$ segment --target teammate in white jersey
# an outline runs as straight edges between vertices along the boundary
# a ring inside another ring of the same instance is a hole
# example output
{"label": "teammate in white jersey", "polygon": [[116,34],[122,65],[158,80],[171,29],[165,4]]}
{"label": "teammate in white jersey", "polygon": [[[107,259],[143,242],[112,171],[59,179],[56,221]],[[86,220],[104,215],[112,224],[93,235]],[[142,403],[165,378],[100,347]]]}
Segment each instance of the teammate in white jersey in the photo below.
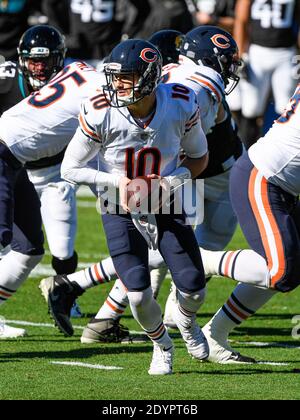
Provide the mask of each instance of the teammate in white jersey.
{"label": "teammate in white jersey", "polygon": [[81,101],[92,94],[98,95],[97,88],[103,84],[103,76],[98,74],[93,68],[80,62],[66,67],[52,79],[50,83],[44,87],[5,112],[0,119],[0,164],[1,168],[0,185],[0,249],[11,244],[12,251],[1,260],[0,305],[8,300],[14,293],[41,259],[43,254],[43,237],[41,229],[40,202],[23,168],[26,163],[53,157],[62,152],[74,134],[78,124],[77,120]]}
{"label": "teammate in white jersey", "polygon": [[[172,374],[173,345],[163,324],[161,311],[152,294],[148,264],[148,245],[157,246],[167,262],[179,291],[179,300],[174,316],[188,350],[195,358],[202,360],[208,356],[205,338],[196,322],[196,312],[203,302],[205,294],[205,281],[201,258],[192,228],[186,224],[184,213],[158,214],[150,213],[143,216],[131,214],[126,194],[128,185],[132,179],[138,176],[147,176],[165,183],[172,188],[176,185],[199,174],[207,166],[207,143],[199,121],[197,101],[193,91],[180,84],[163,85],[159,83],[161,76],[161,56],[154,46],[147,41],[137,40],[128,40],[114,48],[105,67],[108,84],[104,89],[102,103],[95,104],[92,99],[84,104],[79,118],[80,126],[67,149],[62,166],[62,175],[69,181],[96,185],[100,188],[111,186],[119,189],[122,212],[118,206],[114,215],[110,212],[102,215],[103,224],[106,234],[108,247],[118,274],[128,290],[128,298],[134,318],[138,321],[154,344],[154,352],[149,374]],[[60,291],[72,293],[74,285],[62,276],[47,279],[50,284],[49,307],[56,322],[65,333],[74,333],[68,321],[69,311],[60,302]],[[86,163],[98,153],[100,160],[100,171],[86,168]],[[151,235],[149,230],[143,230],[145,217],[157,235]],[[182,146],[187,156],[178,168],[179,155]]]}
{"label": "teammate in white jersey", "polygon": [[231,330],[252,315],[275,294],[279,292],[288,292],[298,287],[300,280],[300,269],[299,210],[298,197],[300,193],[300,84],[284,112],[265,136],[252,146],[247,153],[234,165],[231,181],[231,194],[233,205],[243,232],[252,250],[242,250],[231,252],[215,252],[203,251],[202,255],[206,272],[225,276],[240,282],[228,300],[204,328],[210,347],[210,360],[225,363],[231,363],[235,361],[233,356],[234,352],[230,347],[227,340]]}
{"label": "teammate in white jersey", "polygon": [[[74,248],[77,222],[75,190],[60,178],[60,166],[64,153],[64,149],[60,154],[32,162],[27,162],[25,166],[30,180],[34,185],[41,201],[41,209],[42,219],[52,259],[52,266],[57,274],[67,273],[71,274],[76,271],[78,258]],[[48,25],[35,25],[27,30],[20,39],[18,50],[19,62],[6,62],[0,66],[0,110],[1,114],[43,86],[63,68],[66,49],[64,39],[57,29]],[[81,311],[75,302],[72,311],[72,315],[79,316]],[[6,333],[2,332],[1,338],[6,336],[10,337],[6,328]]]}

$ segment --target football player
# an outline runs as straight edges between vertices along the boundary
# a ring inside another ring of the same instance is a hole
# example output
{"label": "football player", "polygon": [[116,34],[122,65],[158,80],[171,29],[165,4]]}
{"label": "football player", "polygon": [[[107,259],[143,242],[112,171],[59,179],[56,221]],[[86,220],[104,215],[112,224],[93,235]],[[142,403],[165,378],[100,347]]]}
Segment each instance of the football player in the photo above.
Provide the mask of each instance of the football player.
{"label": "football player", "polygon": [[[52,258],[52,266],[57,274],[72,273],[77,269],[77,255],[74,249],[74,245],[76,230],[76,209],[75,190],[69,187],[60,177],[60,165],[64,152],[63,150],[59,155],[32,162],[27,162],[25,166],[30,180],[34,185],[41,201],[41,214]],[[25,32],[20,39],[18,50],[19,63],[8,61],[0,66],[0,96],[1,100],[0,109],[1,114],[8,109],[32,93],[38,90],[43,86],[63,68],[66,50],[63,36],[53,27],[46,25],[36,25]],[[75,303],[71,315],[80,316],[79,306]],[[9,337],[8,328],[2,334],[2,338]]]}
{"label": "football player", "polygon": [[[30,162],[30,176],[34,179],[35,185],[41,185],[41,194],[44,195],[44,185],[51,184],[45,194],[57,197],[51,207],[44,208],[43,214],[47,213],[47,220],[54,217],[52,213],[59,203],[67,210],[64,232],[69,232],[69,237],[63,243],[69,245],[62,250],[53,245],[58,254],[53,266],[59,271],[64,259],[75,268],[76,258],[71,237],[75,227],[67,224],[67,218],[74,213],[73,200],[74,194],[72,186],[62,181],[53,183],[53,179],[58,181],[60,160],[68,143],[76,130],[81,101],[92,94],[97,95],[97,88],[103,84],[103,76],[97,73],[95,69],[81,62],[73,63],[62,70],[64,51],[63,39],[56,30],[50,28],[41,33],[50,34],[50,38],[46,38],[43,46],[38,47],[36,38],[32,38],[33,48],[20,42],[20,62],[23,71],[18,73],[16,66],[4,67],[6,76],[10,72],[13,77],[6,82],[6,87],[11,87],[16,94],[26,96],[29,92],[30,85],[35,87],[32,94],[2,114],[0,123],[0,249],[10,245],[12,250],[0,260],[0,305],[7,301],[16,291],[43,256],[43,238],[41,226],[40,200],[23,166]],[[11,331],[7,325],[2,333],[2,338],[16,334],[24,335],[24,330],[17,332]],[[52,243],[59,242],[56,236],[53,240],[51,229],[47,230]],[[42,164],[53,163],[50,168],[36,169]],[[35,33],[35,27],[26,34]],[[31,54],[39,56],[30,58]],[[32,162],[38,162],[36,167]],[[50,83],[43,86],[50,79]]]}
{"label": "football player", "polygon": [[284,112],[265,136],[250,148],[237,162],[232,170],[231,183],[231,195],[233,206],[244,234],[252,249],[229,252],[219,252],[201,251],[207,272],[225,276],[240,282],[228,300],[204,328],[210,347],[210,360],[222,363],[234,363],[232,356],[234,352],[228,343],[228,336],[234,327],[240,324],[251,316],[277,293],[285,293],[294,290],[300,283],[300,271],[299,210],[298,197],[300,193],[300,164],[299,160],[300,118],[300,84]]}
{"label": "football player", "polygon": [[[178,304],[174,313],[175,320],[190,354],[200,361],[208,357],[206,341],[196,321],[196,313],[204,301],[205,293],[205,281],[199,249],[191,226],[187,226],[184,211],[167,214],[147,213],[141,216],[133,213],[126,197],[131,179],[141,175],[158,180],[172,189],[199,174],[205,169],[208,160],[206,139],[200,124],[197,101],[193,90],[179,84],[161,85],[161,57],[159,52],[150,42],[134,39],[123,42],[114,48],[104,69],[108,85],[103,89],[102,100],[95,103],[92,97],[84,103],[79,119],[80,126],[68,147],[62,165],[62,176],[70,182],[96,185],[98,189],[112,187],[119,190],[119,201],[114,214],[111,210],[102,216],[108,247],[114,266],[127,290],[128,298],[132,313],[154,344],[153,356],[149,371],[150,375],[172,374],[173,344],[163,324],[161,310],[152,293],[148,260],[148,246],[159,249],[170,269],[178,291]],[[64,309],[59,300],[61,291],[70,293],[75,285],[63,276],[49,277],[49,308],[60,329],[66,333],[74,333],[69,329],[68,314],[66,323]],[[100,171],[86,168],[86,163],[99,153]],[[181,147],[185,150],[186,157],[178,168],[178,160]]]}
{"label": "football player", "polygon": [[179,59],[180,51],[184,41],[184,34],[178,31],[170,29],[161,30],[153,34],[148,40],[150,42],[159,50],[162,56],[163,62],[163,67],[169,64],[174,63],[178,63]]}
{"label": "football player", "polygon": [[[167,82],[174,80],[190,87],[197,93],[201,106],[200,116],[203,126],[207,126],[207,136],[210,158],[207,169],[199,176],[205,179],[204,199],[205,215],[203,224],[196,228],[197,241],[199,245],[211,250],[222,250],[230,241],[236,228],[237,222],[229,199],[229,178],[230,168],[242,152],[242,145],[237,133],[237,129],[232,119],[223,94],[224,84],[228,84],[228,78],[230,71],[235,72],[239,64],[235,62],[237,51],[236,43],[228,33],[219,28],[213,27],[200,27],[187,34],[186,45],[190,45],[190,51],[184,47],[182,40],[182,34],[176,31],[164,30],[153,35],[149,40],[158,47],[169,64],[179,57],[180,50],[182,62],[187,55],[194,54],[196,62],[189,60],[179,66],[175,64],[165,67],[168,71],[165,78]],[[115,323],[123,313],[128,303],[126,291],[121,282],[117,281],[105,302],[95,317],[88,324],[82,335],[81,342],[117,341],[123,337],[118,333]],[[116,278],[113,265],[108,258],[102,262],[68,277],[69,281],[74,281],[83,289],[95,286]],[[167,272],[167,268],[159,252],[151,250],[149,256],[151,271],[151,283],[155,299],[157,297],[161,284]],[[164,320],[165,324],[171,327],[176,326],[172,318],[172,310],[176,300],[176,291],[174,287],[166,305]],[[210,39],[218,34],[221,38],[226,36],[231,46],[224,48],[219,48],[219,53],[216,53],[216,46]],[[43,280],[40,286],[45,295],[49,294]],[[215,124],[218,115],[222,114],[224,119]],[[223,57],[224,63],[221,68],[220,60],[223,54],[228,58]],[[203,56],[203,65],[198,62]]]}

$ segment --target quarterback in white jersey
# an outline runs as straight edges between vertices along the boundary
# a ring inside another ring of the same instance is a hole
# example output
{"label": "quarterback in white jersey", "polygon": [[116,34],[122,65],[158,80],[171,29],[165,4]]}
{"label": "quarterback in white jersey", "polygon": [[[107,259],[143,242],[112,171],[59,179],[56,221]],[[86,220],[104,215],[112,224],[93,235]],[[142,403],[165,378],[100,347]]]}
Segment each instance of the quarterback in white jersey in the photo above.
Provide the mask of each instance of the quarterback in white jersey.
{"label": "quarterback in white jersey", "polygon": [[[194,357],[201,360],[207,357],[206,341],[196,321],[196,312],[203,302],[205,294],[205,281],[200,254],[192,228],[185,223],[185,216],[182,211],[178,214],[150,214],[139,216],[130,213],[126,193],[132,178],[144,176],[166,183],[171,187],[199,174],[207,166],[207,142],[199,121],[198,106],[194,92],[185,86],[177,84],[165,85],[159,84],[161,76],[161,55],[151,43],[134,39],[123,42],[114,48],[105,69],[107,84],[97,105],[92,99],[84,103],[79,117],[80,125],[75,135],[68,146],[62,166],[62,176],[70,182],[93,184],[99,186],[114,186],[120,190],[120,204],[125,212],[107,213],[101,215],[106,236],[108,248],[119,275],[128,290],[128,297],[133,315],[154,343],[153,359],[149,371],[152,375],[172,373],[173,344],[162,322],[161,309],[153,297],[150,285],[150,276],[148,264],[148,246],[147,235],[150,229],[141,230],[141,225],[152,226],[157,233],[157,245],[172,272],[180,295],[179,302],[174,315],[188,350]],[[69,335],[74,332],[68,320],[69,308],[65,304],[65,312],[60,298],[67,290],[72,291],[75,286],[63,276],[49,277],[49,308],[60,329]],[[99,152],[100,157],[100,171],[86,168],[87,162]],[[186,158],[178,168],[181,147],[186,151]]]}
{"label": "quarterback in white jersey", "polygon": [[[201,129],[196,132],[194,126],[200,127],[198,106],[192,91],[180,84],[159,85],[156,90],[156,112],[140,127],[127,108],[120,108],[110,107],[102,92],[102,101],[100,105],[95,104],[94,98],[88,99],[83,105],[79,118],[80,126],[68,148],[62,167],[62,174],[66,179],[76,183],[95,184],[100,187],[110,185],[117,187],[121,178],[125,176],[132,178],[139,176],[150,175],[154,172],[161,176],[167,176],[177,169],[179,158],[179,153],[182,147],[190,158],[198,158],[204,155],[207,150],[206,139]],[[86,163],[99,153],[100,172],[92,168],[86,168]],[[81,161],[81,166],[75,165],[76,160]],[[108,172],[110,176],[103,175]],[[84,155],[84,160],[80,157]],[[135,161],[136,165],[131,164]]]}
{"label": "quarterback in white jersey", "polygon": [[[223,37],[225,33],[221,28],[211,27],[200,27],[191,32],[190,42],[196,51],[195,61],[182,55],[182,65],[171,62],[173,56],[178,58],[179,54],[177,38],[178,32],[165,30],[154,34],[150,41],[160,49],[165,60],[170,64],[163,68],[163,81],[168,84],[172,81],[189,86],[196,93],[200,107],[200,119],[208,132],[212,127],[212,133],[207,136],[210,159],[207,168],[198,176],[205,179],[205,221],[199,227],[198,244],[208,249],[223,249],[232,237],[236,227],[236,222],[229,198],[229,169],[241,153],[241,143],[232,125],[230,111],[225,121],[214,126],[218,112],[218,108],[223,108],[223,100],[225,87],[236,52],[236,45],[230,34],[226,34],[229,45],[225,48],[220,48],[220,55],[216,51],[216,46],[211,40],[217,36]],[[101,308],[95,319],[91,320],[84,333],[93,334],[93,342],[111,338],[111,325],[116,332],[118,325],[112,321],[117,321],[127,304],[126,290],[117,283],[107,299],[109,303]],[[91,268],[67,277],[72,282],[76,282],[84,289],[98,285],[112,278],[113,265],[105,260],[103,266],[108,264],[109,268],[103,267],[101,262]],[[151,287],[156,298],[166,271],[165,261],[158,251],[151,250],[149,254],[149,267],[152,269],[157,268],[151,274]],[[208,67],[198,63],[201,57],[208,59],[213,68]],[[227,66],[219,64],[220,56],[226,56],[226,60]],[[182,54],[187,54],[191,57],[193,53],[182,49]],[[184,87],[181,87],[181,94],[184,94]],[[44,284],[44,279],[41,283],[41,289]],[[77,168],[73,176],[79,172]],[[103,328],[107,328],[107,336]],[[104,317],[106,322],[101,323]],[[98,337],[96,331],[99,331]]]}

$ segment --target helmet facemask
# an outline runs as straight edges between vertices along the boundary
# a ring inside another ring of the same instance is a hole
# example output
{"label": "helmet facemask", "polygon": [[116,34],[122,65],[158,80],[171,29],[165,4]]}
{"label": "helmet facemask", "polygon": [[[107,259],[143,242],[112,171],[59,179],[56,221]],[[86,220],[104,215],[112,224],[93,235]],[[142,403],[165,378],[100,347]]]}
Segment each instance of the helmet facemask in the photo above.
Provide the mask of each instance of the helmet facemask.
{"label": "helmet facemask", "polygon": [[[32,88],[34,90],[39,90],[46,84],[63,68],[64,64],[64,55],[60,52],[52,52],[47,48],[43,48],[37,47],[31,49],[30,53],[23,53],[18,48],[19,60],[19,64],[23,74],[26,80]],[[43,64],[40,66],[37,64]]]}
{"label": "helmet facemask", "polygon": [[242,63],[238,58],[237,54],[234,55],[230,54],[220,54],[216,47],[216,57],[219,63],[221,69],[220,73],[224,81],[226,88],[229,84],[229,88],[225,89],[225,94],[228,95],[234,90],[239,82],[240,78],[237,74],[238,70]]}
{"label": "helmet facemask", "polygon": [[[104,68],[107,84],[103,89],[104,92],[108,101],[112,107],[126,107],[136,103],[152,93],[159,83],[161,75],[161,70],[153,63],[149,63],[144,73],[140,76],[137,72],[123,71],[120,63],[107,63]],[[129,76],[128,79],[132,79],[133,83],[132,87],[127,89],[117,89],[114,84],[114,81],[118,78]],[[131,90],[130,94],[125,96],[118,93],[119,90],[130,90]],[[155,76],[153,72],[157,73]]]}

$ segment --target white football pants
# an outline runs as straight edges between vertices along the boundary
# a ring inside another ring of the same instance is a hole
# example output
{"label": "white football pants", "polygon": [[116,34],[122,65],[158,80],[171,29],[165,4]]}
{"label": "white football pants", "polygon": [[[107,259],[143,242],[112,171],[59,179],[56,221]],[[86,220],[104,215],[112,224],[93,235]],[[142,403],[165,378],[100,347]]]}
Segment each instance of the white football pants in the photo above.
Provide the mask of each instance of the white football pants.
{"label": "white football pants", "polygon": [[53,256],[59,259],[64,260],[71,258],[74,253],[74,245],[77,226],[76,191],[72,185],[61,179],[60,172],[60,164],[54,166],[42,169],[28,170],[28,175],[30,180],[34,185],[41,201],[41,213],[50,251]]}

